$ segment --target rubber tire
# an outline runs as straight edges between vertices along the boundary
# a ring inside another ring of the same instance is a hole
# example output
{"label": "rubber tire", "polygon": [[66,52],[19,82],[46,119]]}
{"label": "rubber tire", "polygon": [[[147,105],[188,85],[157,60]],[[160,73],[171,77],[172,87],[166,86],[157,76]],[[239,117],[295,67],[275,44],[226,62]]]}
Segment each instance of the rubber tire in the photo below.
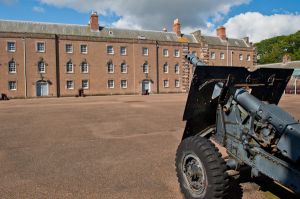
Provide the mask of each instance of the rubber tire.
{"label": "rubber tire", "polygon": [[[197,135],[195,136],[189,137],[183,140],[178,147],[176,155],[176,170],[178,179],[180,186],[181,191],[186,199],[220,199],[226,196],[229,184],[229,180],[228,175],[226,171],[226,164],[218,150],[215,146],[209,139]],[[206,189],[205,195],[194,197],[186,187],[189,187],[185,182],[182,169],[182,162],[185,156],[192,151],[196,156],[198,156],[203,165],[204,169],[206,173],[208,185]]]}

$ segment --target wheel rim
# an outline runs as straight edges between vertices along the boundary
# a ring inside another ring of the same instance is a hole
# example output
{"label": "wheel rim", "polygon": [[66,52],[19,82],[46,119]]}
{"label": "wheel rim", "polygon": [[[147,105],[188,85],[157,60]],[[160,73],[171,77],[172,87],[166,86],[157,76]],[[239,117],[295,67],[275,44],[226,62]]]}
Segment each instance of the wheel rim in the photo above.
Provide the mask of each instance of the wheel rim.
{"label": "wheel rim", "polygon": [[189,189],[191,194],[195,196],[199,196],[204,194],[206,190],[207,184],[207,178],[205,170],[203,165],[199,157],[192,153],[186,155],[183,159],[182,169],[185,182],[187,184],[187,188]]}

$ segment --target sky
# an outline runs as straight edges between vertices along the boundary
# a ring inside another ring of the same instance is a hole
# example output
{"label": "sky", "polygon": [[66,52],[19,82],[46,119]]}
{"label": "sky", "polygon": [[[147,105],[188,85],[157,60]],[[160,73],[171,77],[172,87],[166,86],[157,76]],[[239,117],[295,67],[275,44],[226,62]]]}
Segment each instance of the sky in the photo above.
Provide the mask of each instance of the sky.
{"label": "sky", "polygon": [[0,19],[5,20],[13,20],[32,21],[56,23],[75,24],[87,24],[91,11],[97,11],[99,15],[99,22],[101,26],[132,29],[158,30],[159,31],[166,27],[168,31],[172,31],[173,20],[179,18],[183,33],[190,33],[200,29],[204,35],[215,35],[215,29],[221,25],[226,26],[227,37],[240,38],[248,36],[252,42],[257,42],[275,36],[290,34],[300,30],[300,0],[137,0],[34,0],[0,0]]}

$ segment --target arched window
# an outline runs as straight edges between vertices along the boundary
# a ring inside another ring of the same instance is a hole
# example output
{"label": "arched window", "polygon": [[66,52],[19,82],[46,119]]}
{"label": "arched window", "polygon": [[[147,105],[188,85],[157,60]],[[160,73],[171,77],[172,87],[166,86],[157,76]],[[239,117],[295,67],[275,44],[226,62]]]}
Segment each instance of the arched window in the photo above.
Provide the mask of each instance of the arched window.
{"label": "arched window", "polygon": [[16,73],[16,62],[13,60],[11,60],[8,64],[8,69],[9,73]]}
{"label": "arched window", "polygon": [[66,72],[69,73],[73,73],[74,72],[73,67],[73,63],[70,61],[68,61],[66,65]]}
{"label": "arched window", "polygon": [[143,73],[149,73],[149,66],[147,62],[146,61],[143,65]]}
{"label": "arched window", "polygon": [[113,61],[109,61],[107,64],[107,72],[110,73],[114,73],[114,66],[112,62]]}
{"label": "arched window", "polygon": [[175,74],[179,74],[180,73],[179,64],[175,64],[174,68]]}
{"label": "arched window", "polygon": [[163,71],[164,73],[168,73],[168,64],[166,62],[163,66]]}
{"label": "arched window", "polygon": [[38,62],[38,72],[41,73],[45,73],[45,62],[41,60],[41,61]]}
{"label": "arched window", "polygon": [[81,64],[81,73],[88,73],[88,66],[87,62],[83,61]]}
{"label": "arched window", "polygon": [[127,65],[124,61],[122,64],[121,62],[121,73],[127,73]]}

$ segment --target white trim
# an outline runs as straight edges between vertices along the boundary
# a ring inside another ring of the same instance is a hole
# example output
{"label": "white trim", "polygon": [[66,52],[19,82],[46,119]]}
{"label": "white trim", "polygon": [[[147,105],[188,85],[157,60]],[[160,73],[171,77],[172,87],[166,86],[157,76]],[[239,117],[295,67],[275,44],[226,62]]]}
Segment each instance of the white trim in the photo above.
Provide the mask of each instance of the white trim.
{"label": "white trim", "polygon": [[[111,88],[111,89],[114,88],[115,82],[114,84],[114,80],[111,80],[111,79],[107,81],[107,88]],[[112,83],[112,87],[109,86],[109,81],[112,81],[113,85]]]}
{"label": "white trim", "polygon": [[[16,52],[17,47],[16,46],[16,41],[12,40],[8,40],[6,43],[6,48],[7,52]],[[14,50],[9,50],[8,45],[9,47],[8,43],[14,43]]]}
{"label": "white trim", "polygon": [[[126,89],[128,86],[128,80],[121,80],[120,82],[120,86],[122,89]],[[122,81],[125,81],[126,82],[126,86],[122,87]]]}
{"label": "white trim", "polygon": [[[8,90],[15,91],[17,90],[17,81],[8,81]],[[11,89],[10,84],[12,82],[15,84],[15,88]]]}
{"label": "white trim", "polygon": [[242,61],[243,59],[243,54],[239,54],[239,60]]}
{"label": "white trim", "polygon": [[[73,52],[73,44],[69,43],[65,44],[65,52],[69,54],[72,54]],[[68,52],[67,49],[67,45],[70,45],[71,47],[71,51]]]}
{"label": "white trim", "polygon": [[[86,44],[80,44],[80,53],[83,54],[88,54],[88,45]],[[86,52],[83,52],[82,50],[82,46],[86,46]]]}
{"label": "white trim", "polygon": [[[46,51],[46,45],[45,41],[36,41],[36,52],[41,53],[45,53]],[[38,44],[44,44],[44,50],[40,51],[38,48]]]}

